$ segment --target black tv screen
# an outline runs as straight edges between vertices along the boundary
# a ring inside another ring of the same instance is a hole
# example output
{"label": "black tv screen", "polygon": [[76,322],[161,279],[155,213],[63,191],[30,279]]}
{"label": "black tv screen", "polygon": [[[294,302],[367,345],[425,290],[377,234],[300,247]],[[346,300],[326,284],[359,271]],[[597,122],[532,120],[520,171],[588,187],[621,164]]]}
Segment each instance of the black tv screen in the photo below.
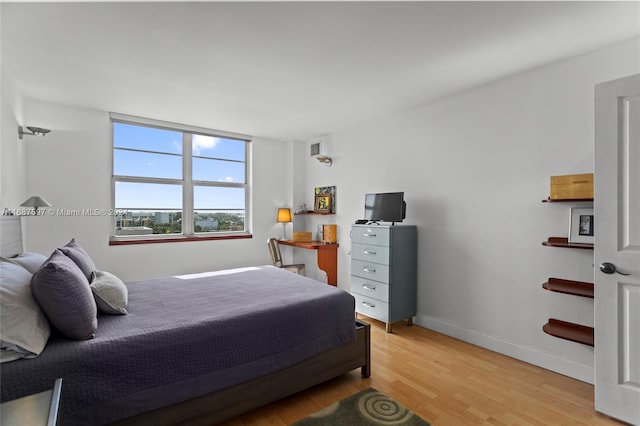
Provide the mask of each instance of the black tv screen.
{"label": "black tv screen", "polygon": [[371,221],[394,222],[402,222],[406,214],[406,205],[404,201],[404,192],[394,192],[392,193],[374,193],[365,195],[365,214],[364,219]]}

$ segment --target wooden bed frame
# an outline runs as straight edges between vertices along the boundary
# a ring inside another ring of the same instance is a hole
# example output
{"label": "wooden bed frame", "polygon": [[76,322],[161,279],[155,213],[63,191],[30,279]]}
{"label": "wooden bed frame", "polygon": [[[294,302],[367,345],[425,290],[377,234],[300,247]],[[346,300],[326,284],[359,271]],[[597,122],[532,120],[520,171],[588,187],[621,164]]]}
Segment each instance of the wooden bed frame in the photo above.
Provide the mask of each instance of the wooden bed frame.
{"label": "wooden bed frame", "polygon": [[115,422],[110,425],[124,426],[157,424],[168,425],[210,425],[224,421],[338,376],[360,367],[363,378],[370,377],[370,325],[360,320],[356,320],[356,341],[319,354],[295,365],[263,377],[206,395]]}
{"label": "wooden bed frame", "polygon": [[[356,341],[318,354],[295,365],[259,378],[186,401],[147,412],[112,423],[119,426],[159,424],[166,425],[204,424],[209,425],[227,420],[269,403],[301,391],[358,368],[362,369],[360,374],[365,378],[370,376],[370,325],[354,317],[356,332]],[[21,253],[23,249],[20,216],[1,216],[1,240],[0,255],[8,257]]]}

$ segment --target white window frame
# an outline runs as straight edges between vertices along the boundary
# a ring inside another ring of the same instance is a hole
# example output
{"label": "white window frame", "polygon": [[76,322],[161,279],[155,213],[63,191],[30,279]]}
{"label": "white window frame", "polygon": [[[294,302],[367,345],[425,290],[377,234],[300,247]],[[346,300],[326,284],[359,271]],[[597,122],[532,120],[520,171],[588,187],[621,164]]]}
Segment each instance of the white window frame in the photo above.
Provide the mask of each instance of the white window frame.
{"label": "white window frame", "polygon": [[[111,204],[115,212],[115,190],[116,182],[150,183],[178,185],[182,185],[182,217],[193,217],[194,209],[194,186],[226,187],[241,188],[245,190],[244,231],[205,232],[195,233],[193,220],[182,220],[182,233],[178,234],[116,235],[115,215],[111,221],[110,228],[110,243],[141,242],[162,242],[207,239],[223,239],[251,237],[251,184],[250,179],[251,175],[250,154],[252,137],[247,135],[198,127],[115,113],[110,113],[112,146],[111,155],[111,169],[112,173],[111,192]],[[115,149],[114,128],[114,123],[119,123],[182,132],[182,179],[128,176],[114,175],[114,153]],[[194,134],[237,140],[245,142],[245,170],[244,183],[234,182],[201,181],[192,179],[192,138]],[[158,211],[164,208],[158,206]]]}

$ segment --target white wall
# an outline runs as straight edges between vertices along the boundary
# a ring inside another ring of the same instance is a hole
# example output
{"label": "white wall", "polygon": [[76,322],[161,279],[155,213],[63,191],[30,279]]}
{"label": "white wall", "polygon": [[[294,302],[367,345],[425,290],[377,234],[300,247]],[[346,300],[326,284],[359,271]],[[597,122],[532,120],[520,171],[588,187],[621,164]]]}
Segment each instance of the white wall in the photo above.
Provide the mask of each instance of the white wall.
{"label": "white wall", "polygon": [[6,73],[2,73],[0,85],[0,119],[2,124],[0,132],[0,211],[6,208],[14,208],[27,199],[25,189],[26,181],[25,140],[18,140],[18,126],[23,125],[22,118],[22,99],[15,89],[13,82],[8,79]]}
{"label": "white wall", "polygon": [[339,225],[339,286],[348,289],[350,269],[349,225],[362,216],[365,192],[404,191],[408,207],[406,223],[419,226],[418,311],[416,323],[589,382],[593,382],[593,348],[545,335],[540,327],[551,317],[593,326],[593,300],[544,291],[540,286],[549,276],[593,282],[592,252],[542,247],[541,242],[550,236],[567,236],[569,204],[544,204],[540,201],[548,196],[550,175],[593,172],[594,114],[594,84],[640,72],[639,42],[638,38],[473,89],[430,104],[333,134],[333,167],[327,168],[308,158],[305,182],[309,203],[314,185],[337,185],[337,214],[334,219]]}
{"label": "white wall", "polygon": [[[270,263],[266,242],[268,236],[278,236],[282,228],[275,222],[277,208],[290,203],[291,160],[286,157],[291,151],[291,143],[255,138],[252,144],[253,178],[253,239],[245,239],[118,246],[109,246],[109,218],[105,216],[90,217],[52,216],[25,218],[25,244],[27,250],[48,253],[67,242],[73,237],[87,250],[99,269],[111,271],[125,280],[130,280],[235,267]],[[25,99],[24,113],[29,122],[53,129],[45,140],[27,140],[26,193],[40,195],[52,204],[55,209],[86,209],[109,208],[111,197],[112,151],[111,128],[108,112],[83,109]]]}
{"label": "white wall", "polygon": [[[313,203],[313,187],[337,185],[337,216],[296,218],[292,228],[313,230],[320,223],[339,223],[339,286],[348,289],[350,269],[349,226],[362,215],[365,192],[405,191],[408,209],[406,222],[419,226],[419,285],[416,323],[589,382],[593,380],[593,348],[547,336],[540,329],[549,316],[590,325],[593,321],[593,301],[542,291],[541,285],[549,276],[591,281],[592,253],[542,247],[540,242],[549,236],[566,235],[569,205],[544,204],[539,201],[548,195],[548,176],[593,171],[593,85],[640,71],[637,39],[504,79],[391,117],[384,117],[331,135],[334,165],[328,168],[307,156],[307,148],[258,138],[253,141],[253,239],[108,247],[108,217],[26,217],[26,249],[45,253],[75,237],[88,250],[98,267],[129,280],[269,262],[265,243],[267,236],[280,236],[282,226],[275,223],[276,207]],[[28,100],[22,106],[19,97],[2,89],[2,207],[14,208],[29,195],[41,195],[57,208],[76,209],[110,207],[111,135],[108,113]],[[18,144],[14,128],[22,120],[26,123],[53,129],[45,139],[29,138]],[[315,261],[300,249],[296,255]]]}

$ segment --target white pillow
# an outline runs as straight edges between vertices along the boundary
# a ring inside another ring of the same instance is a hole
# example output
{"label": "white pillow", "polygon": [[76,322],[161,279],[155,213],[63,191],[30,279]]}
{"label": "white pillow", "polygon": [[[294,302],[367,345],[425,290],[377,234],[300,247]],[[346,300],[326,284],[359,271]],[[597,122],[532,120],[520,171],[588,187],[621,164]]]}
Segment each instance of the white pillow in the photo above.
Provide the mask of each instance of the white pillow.
{"label": "white pillow", "polygon": [[27,270],[32,274],[36,273],[46,260],[47,256],[39,253],[25,252],[9,259],[12,262],[18,264]]}
{"label": "white pillow", "polygon": [[30,285],[32,274],[21,266],[7,262],[0,262],[0,346],[1,350],[0,361],[4,362],[22,358],[33,358],[40,354],[44,348],[50,335],[50,326],[44,314],[33,297]]}
{"label": "white pillow", "polygon": [[102,312],[110,314],[127,314],[128,294],[128,290],[125,284],[116,276],[107,271],[92,271],[91,278],[91,282],[90,286],[94,296],[98,309]]}

